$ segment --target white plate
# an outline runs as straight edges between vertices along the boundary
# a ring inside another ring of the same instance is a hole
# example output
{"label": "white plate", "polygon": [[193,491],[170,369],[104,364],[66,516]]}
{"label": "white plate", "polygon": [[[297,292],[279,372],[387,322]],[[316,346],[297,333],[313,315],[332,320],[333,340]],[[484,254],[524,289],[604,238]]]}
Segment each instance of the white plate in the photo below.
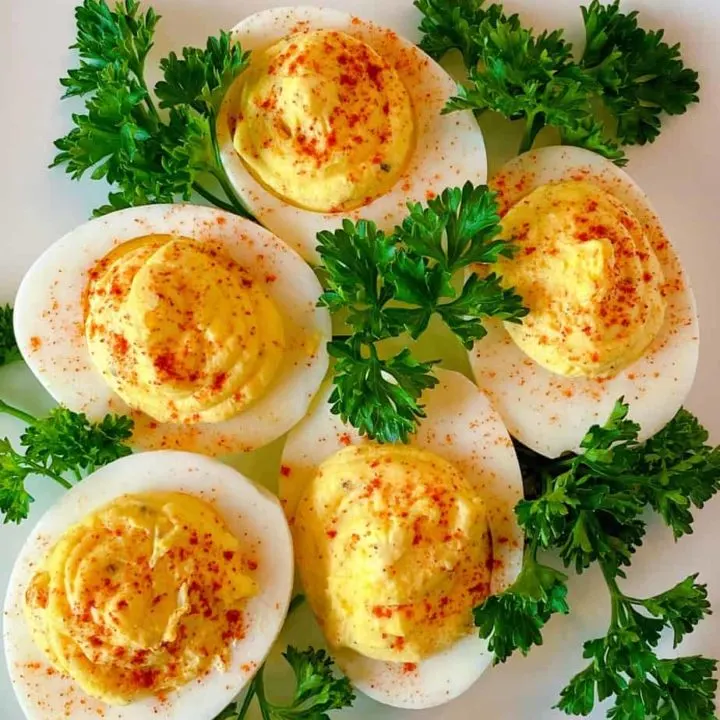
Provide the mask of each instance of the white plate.
{"label": "white plate", "polygon": [[[53,155],[52,140],[67,131],[76,102],[60,102],[58,79],[75,60],[67,48],[74,36],[73,0],[2,0],[0,14],[0,136],[4,145],[0,192],[3,226],[0,235],[0,302],[11,301],[24,272],[50,243],[86,219],[91,209],[103,202],[107,191],[101,183],[73,183],[59,170],[45,170]],[[711,431],[715,443],[720,442],[720,312],[720,243],[717,230],[720,225],[720,148],[716,130],[720,109],[720,3],[715,0],[627,0],[628,8],[639,8],[644,25],[665,28],[670,42],[682,41],[686,62],[701,72],[701,103],[683,117],[667,119],[661,138],[652,146],[631,149],[628,171],[644,189],[667,227],[691,277],[699,306],[702,338],[699,372],[688,405]],[[552,621],[544,634],[545,644],[525,659],[519,657],[485,674],[469,693],[447,706],[414,714],[359,700],[356,709],[337,714],[338,720],[462,720],[479,716],[509,720],[543,720],[566,717],[552,708],[561,687],[582,667],[581,641],[603,633],[608,617],[608,602],[601,578],[593,573],[571,582],[572,615]],[[643,548],[635,557],[627,586],[635,594],[662,590],[696,570],[707,584],[716,613],[681,645],[680,651],[720,657],[720,566],[716,560],[717,527],[720,523],[720,500],[714,500],[699,514],[694,534],[675,545],[666,529],[654,523]],[[162,16],[148,66],[172,49],[201,44],[220,28],[231,28],[244,16],[288,0],[155,0],[150,3]],[[326,5],[374,19],[415,40],[418,15],[410,0],[326,0]],[[507,5],[536,27],[566,27],[574,40],[583,37],[578,0],[557,0],[541,3],[530,0],[513,0]],[[30,486],[38,498],[29,521],[18,527],[4,526],[0,531],[0,592],[2,596],[15,555],[44,508],[61,494],[47,482],[36,481]],[[46,397],[21,366],[0,370],[0,396],[35,411],[49,406]],[[4,669],[0,669],[0,704],[3,720],[22,720]],[[500,139],[492,127],[486,136],[491,161],[507,159],[514,136]],[[277,465],[278,446],[248,461],[256,478]],[[0,417],[0,434],[16,438],[21,424]],[[292,639],[304,644],[304,614],[291,624]],[[665,643],[661,652],[672,654],[671,645]],[[603,718],[605,713],[597,709],[592,718]]]}

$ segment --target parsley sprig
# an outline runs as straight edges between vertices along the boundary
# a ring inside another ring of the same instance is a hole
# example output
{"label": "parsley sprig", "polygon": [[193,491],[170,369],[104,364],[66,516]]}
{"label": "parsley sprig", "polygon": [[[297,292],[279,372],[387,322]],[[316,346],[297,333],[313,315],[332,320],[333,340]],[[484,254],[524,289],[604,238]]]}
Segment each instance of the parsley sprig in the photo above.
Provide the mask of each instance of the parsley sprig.
{"label": "parsley sprig", "polygon": [[593,0],[589,6],[582,9],[586,35],[586,47],[580,64],[587,73],[595,78],[601,87],[603,102],[617,120],[617,137],[622,144],[643,144],[653,141],[660,133],[662,113],[673,115],[684,113],[690,104],[698,102],[698,73],[683,64],[678,43],[672,46],[663,41],[664,31],[646,31],[638,26],[638,12],[620,13],[618,0],[608,5]]}
{"label": "parsley sprig", "polygon": [[[112,187],[107,204],[95,210],[96,215],[135,205],[173,201],[177,196],[188,201],[194,191],[217,206],[244,216],[249,214],[235,193],[222,167],[216,133],[216,116],[223,94],[235,78],[247,67],[249,55],[225,33],[209,39],[205,49],[185,48],[179,58],[174,52],[159,62],[164,77],[154,88],[160,107],[167,110],[166,114],[159,112],[145,77],[145,64],[159,18],[151,8],[142,13],[136,0],[119,1],[112,10],[104,0],[85,0],[76,10],[77,39],[73,46],[78,52],[81,64],[61,80],[66,97],[78,96],[85,99],[85,112],[73,115],[74,126],[67,135],[55,142],[58,152],[52,166],[63,166],[74,180],[90,172],[92,179],[105,179]],[[219,186],[226,197],[219,197],[211,187],[212,181]]]}
{"label": "parsley sprig", "polygon": [[625,595],[619,587],[616,578],[603,566],[611,597],[612,617],[606,636],[584,643],[584,657],[590,660],[590,664],[573,678],[567,687],[562,690],[558,708],[570,715],[589,715],[597,701],[615,695],[615,704],[607,716],[615,720],[666,718],[692,718],[698,720],[714,720],[717,682],[713,677],[718,661],[698,656],[691,656],[663,659],[654,652],[666,627],[673,631],[674,647],[709,611],[706,586],[695,583],[696,575],[690,576],[669,590],[645,600]]}
{"label": "parsley sprig", "polygon": [[[571,46],[560,31],[536,33],[522,26],[518,15],[507,16],[499,3],[486,5],[483,0],[414,0],[423,15],[419,29],[424,33],[420,46],[438,60],[452,48],[462,52],[469,80],[447,104],[446,112],[471,109],[478,115],[488,110],[497,112],[512,120],[522,120],[526,126],[519,152],[530,150],[542,128],[552,127],[557,130],[563,143],[588,148],[622,165],[627,161],[620,146],[652,141],[660,133],[661,113],[682,114],[698,97],[697,73],[683,66],[679,45],[670,46],[663,42],[663,31],[646,31],[637,24],[637,12],[621,14],[618,0],[607,6],[596,0],[582,10],[586,31],[586,48],[580,63],[574,60]],[[617,121],[616,143],[596,113],[598,97]]]}
{"label": "parsley sprig", "polygon": [[13,327],[13,308],[9,305],[0,306],[0,367],[12,363],[21,359],[21,355],[15,339]]}
{"label": "parsley sprig", "polygon": [[444,112],[469,109],[479,112],[494,110],[513,120],[523,120],[526,129],[518,152],[529,151],[543,127],[555,127],[573,144],[584,146],[592,144],[595,151],[619,163],[624,162],[624,155],[615,143],[602,137],[601,126],[594,120],[589,97],[600,89],[593,77],[583,71],[573,60],[570,45],[562,36],[562,31],[544,32],[536,36],[521,26],[517,15],[507,18],[490,16],[485,18],[477,29],[477,53],[480,61],[468,69],[469,84],[459,88],[459,95],[448,102]]}
{"label": "parsley sprig", "polygon": [[[19,523],[28,516],[30,505],[34,499],[26,489],[26,482],[29,476],[38,475],[50,478],[65,488],[73,487],[67,476],[77,481],[102,466],[131,453],[131,448],[125,443],[132,435],[133,421],[125,416],[108,415],[99,423],[90,422],[85,415],[73,412],[63,407],[55,408],[47,417],[38,418],[0,399],[0,413],[14,417],[28,425],[20,439],[21,452],[17,450],[7,438],[0,438],[0,508],[4,523],[12,522]],[[12,321],[13,311],[11,306],[0,307],[0,367],[21,358],[14,334]]]}
{"label": "parsley sprig", "polygon": [[263,720],[290,720],[304,718],[315,720],[329,720],[328,712],[352,706],[355,696],[347,677],[337,677],[333,672],[333,661],[324,650],[316,650],[311,647],[301,652],[291,645],[282,655],[291,667],[295,676],[296,684],[292,699],[289,704],[276,704],[269,700],[266,694],[264,679],[264,666],[262,666],[250,684],[243,701],[230,704],[215,720],[245,720],[254,699],[257,701]]}
{"label": "parsley sprig", "polygon": [[133,421],[125,416],[108,415],[99,423],[90,422],[84,414],[76,413],[62,407],[55,408],[45,418],[37,418],[0,400],[0,412],[16,417],[29,424],[20,439],[21,452],[14,448],[8,438],[0,438],[0,510],[3,514],[3,523],[18,523],[27,518],[33,498],[26,488],[26,481],[31,474],[48,477],[67,489],[73,487],[67,476],[78,481],[98,468],[132,453],[127,443],[132,434]]}
{"label": "parsley sprig", "polygon": [[515,291],[504,287],[496,273],[470,273],[458,291],[452,279],[471,266],[493,264],[501,256],[512,257],[513,247],[497,237],[500,231],[495,195],[485,187],[467,183],[461,188],[450,188],[425,204],[410,203],[405,221],[388,235],[370,221],[344,222],[340,229],[317,234],[327,289],[319,301],[334,313],[344,312],[351,331],[349,338],[332,340],[328,352],[336,359],[331,409],[363,434],[381,442],[405,442],[425,413],[419,399],[423,391],[438,383],[431,370],[437,361],[419,362],[407,348],[389,359],[381,357],[377,343],[406,333],[415,340],[426,330],[432,317],[436,314],[468,349],[487,333],[482,320],[490,316],[517,323],[528,313]]}
{"label": "parsley sprig", "polygon": [[517,649],[525,656],[533,646],[542,644],[542,630],[552,615],[559,613],[566,614],[570,611],[567,602],[567,575],[550,566],[539,563],[537,559],[537,542],[532,542],[525,552],[521,571],[515,582],[502,593],[489,596],[485,602],[474,610],[474,618],[481,637],[489,639],[489,649],[494,655],[494,662],[504,662]]}
{"label": "parsley sprig", "polygon": [[[639,426],[628,418],[628,405],[619,400],[605,425],[592,427],[582,441],[582,453],[538,463],[535,469],[541,479],[542,493],[534,500],[522,500],[515,510],[528,542],[521,572],[514,584],[501,594],[490,598],[474,612],[480,636],[488,638],[497,663],[503,661],[517,649],[525,655],[533,645],[542,644],[542,628],[554,613],[568,613],[566,574],[538,561],[538,550],[557,550],[565,567],[580,573],[595,562],[600,566],[610,593],[612,616],[606,637],[585,642],[584,655],[592,662],[563,689],[558,707],[569,714],[589,715],[596,701],[615,696],[615,704],[607,716],[616,720],[643,718],[714,718],[715,661],[697,656],[663,659],[654,652],[664,629],[672,629],[675,646],[709,611],[706,588],[692,575],[669,590],[649,598],[637,598],[624,594],[619,583],[645,535],[644,512],[649,506],[658,512],[677,538],[692,531],[692,508],[699,508],[720,489],[720,448],[707,445],[708,435],[692,414],[682,409],[663,430],[645,443],[638,442]],[[527,449],[522,462],[528,465]]]}

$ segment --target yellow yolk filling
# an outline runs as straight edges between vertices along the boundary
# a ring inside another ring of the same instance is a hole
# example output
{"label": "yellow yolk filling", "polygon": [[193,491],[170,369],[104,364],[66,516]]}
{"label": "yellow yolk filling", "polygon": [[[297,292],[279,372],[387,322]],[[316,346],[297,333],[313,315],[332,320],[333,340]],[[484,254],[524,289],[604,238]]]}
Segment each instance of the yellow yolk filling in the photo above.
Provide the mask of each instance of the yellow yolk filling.
{"label": "yellow yolk filling", "polygon": [[484,502],[454,466],[430,452],[410,447],[365,445],[344,449],[324,462],[300,502],[293,523],[297,562],[306,594],[330,644],[350,648],[368,657],[389,661],[414,662],[446,648],[472,630],[472,609],[488,595],[492,554]]}
{"label": "yellow yolk filling", "polygon": [[181,237],[154,234],[124,243],[100,261],[92,272],[86,295],[86,338],[91,358],[109,385],[131,408],[138,409],[158,421],[176,423],[218,422],[232,418],[263,395],[275,377],[283,357],[285,339],[282,319],[273,302],[251,275],[220,248]]}
{"label": "yellow yolk filling", "polygon": [[210,504],[184,493],[149,493],[122,496],[68,529],[51,550],[42,568],[35,574],[26,592],[25,611],[35,641],[58,670],[71,676],[86,693],[111,704],[123,704],[144,696],[170,691],[208,672],[213,667],[226,668],[233,642],[245,635],[244,600],[258,592],[239,542]]}
{"label": "yellow yolk filling", "polygon": [[664,322],[666,303],[663,294],[664,277],[661,266],[640,222],[618,199],[589,181],[567,181],[539,187],[511,209],[502,220],[503,236],[518,247],[514,259],[501,258],[495,268],[507,286],[516,288],[530,312],[521,325],[506,323],[507,331],[523,352],[548,370],[563,376],[601,377],[614,375],[640,358],[658,334]]}
{"label": "yellow yolk filling", "polygon": [[414,145],[414,115],[409,95],[397,73],[378,53],[365,43],[340,31],[324,30],[293,35],[254,55],[251,66],[244,76],[234,135],[234,147],[256,179],[272,192],[288,202],[307,209],[323,212],[346,211],[366,204],[389,190],[402,174]]}

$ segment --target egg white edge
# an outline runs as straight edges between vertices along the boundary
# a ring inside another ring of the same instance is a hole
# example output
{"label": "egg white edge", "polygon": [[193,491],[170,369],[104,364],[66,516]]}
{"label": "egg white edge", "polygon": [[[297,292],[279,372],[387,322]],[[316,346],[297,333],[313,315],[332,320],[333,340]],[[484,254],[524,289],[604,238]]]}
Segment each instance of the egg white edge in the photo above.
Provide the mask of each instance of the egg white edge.
{"label": "egg white edge", "polygon": [[[111,409],[107,406],[112,398],[112,412],[129,414],[129,407],[114,393],[93,365],[84,337],[81,298],[90,268],[119,243],[152,233],[180,235],[203,240],[220,240],[231,255],[255,276],[258,268],[277,277],[277,281],[263,285],[282,316],[289,347],[273,382],[262,397],[230,421],[192,426],[160,424],[156,431],[146,430],[149,445],[142,443],[143,449],[157,449],[165,435],[179,442],[197,432],[197,444],[179,447],[215,455],[256,449],[280,437],[304,416],[327,371],[329,361],[326,346],[332,332],[329,311],[316,305],[323,290],[316,276],[296,252],[269,231],[234,214],[204,206],[181,204],[137,207],[112,213],[85,223],[56,241],[37,259],[23,278],[15,300],[14,323],[16,338],[26,363],[55,400],[73,410],[86,412],[91,419],[99,420]],[[233,437],[233,447],[212,451],[215,437]],[[312,334],[317,341],[311,356],[299,343]],[[33,349],[32,337],[41,338],[41,348]],[[58,296],[59,307],[51,312],[52,298]]]}
{"label": "egg white edge", "polygon": [[[292,592],[294,570],[291,534],[284,514],[276,497],[229,466],[207,457],[178,451],[157,451],[128,456],[98,470],[71,490],[40,519],[18,555],[11,574],[5,599],[3,637],[8,670],[18,700],[29,720],[46,720],[48,703],[60,718],[66,716],[65,702],[72,701],[72,720],[97,720],[99,708],[105,720],[154,720],[165,717],[174,720],[197,720],[199,708],[203,717],[214,717],[245,687],[267,656],[284,623]],[[236,537],[257,548],[258,568],[255,574],[260,589],[259,594],[248,600],[244,610],[247,622],[247,636],[234,644],[230,666],[225,674],[216,670],[170,694],[164,703],[150,698],[123,706],[111,706],[86,696],[71,679],[58,673],[46,676],[42,671],[51,665],[33,641],[23,615],[23,596],[29,581],[48,550],[67,528],[88,514],[123,494],[150,491],[180,491],[195,495],[211,501]],[[43,705],[30,699],[38,685],[45,691],[41,691]],[[22,670],[29,663],[40,663],[40,670]]]}
{"label": "egg white edge", "polygon": [[[570,178],[582,169],[588,169],[586,180],[612,185],[606,189],[625,204],[644,226],[661,230],[682,278],[684,291],[672,299],[682,308],[679,313],[692,319],[689,325],[672,326],[669,313],[658,337],[644,356],[612,378],[601,382],[580,378],[561,378],[529,359],[511,340],[500,321],[487,320],[488,335],[477,342],[468,355],[473,374],[479,387],[489,395],[502,416],[510,432],[528,447],[548,457],[556,457],[567,451],[579,451],[582,438],[591,425],[605,423],[616,401],[622,396],[630,407],[630,417],[641,425],[640,440],[651,437],[669,422],[682,405],[694,381],[699,355],[699,329],[695,297],[680,259],[647,196],[629,175],[607,159],[584,149],[567,146],[553,146],[532,151],[515,158],[502,167],[495,176],[525,177],[522,188],[517,189],[509,182],[502,198],[510,207],[541,185]],[[537,395],[545,389],[563,386],[571,396],[541,400],[528,394],[530,386]],[[660,372],[660,377],[648,377],[651,372]],[[638,375],[645,378],[644,386],[638,379]],[[514,379],[509,375],[519,369]]]}
{"label": "egg white edge", "polygon": [[[423,63],[422,83],[405,83],[413,103],[417,129],[416,145],[408,166],[396,183],[389,191],[363,207],[347,213],[319,213],[290,205],[269,191],[252,176],[235,150],[229,125],[243,81],[242,73],[226,94],[218,115],[217,130],[222,163],[233,186],[261,222],[291,245],[310,263],[317,264],[316,236],[319,231],[338,229],[344,219],[357,220],[361,218],[374,221],[381,229],[391,230],[407,216],[407,202],[426,202],[429,192],[438,194],[447,188],[463,184],[467,181],[482,185],[487,179],[487,156],[482,132],[469,110],[442,116],[441,111],[448,99],[457,93],[457,84],[440,65],[409,41],[395,34],[398,52],[412,51],[418,63]],[[244,50],[262,50],[286,36],[301,24],[303,30],[336,29],[358,38],[375,48],[382,46],[382,36],[393,31],[343,12],[327,8],[308,6],[293,7],[285,6],[262,11],[249,16],[232,29],[233,38],[241,43]],[[406,182],[411,185],[408,191],[401,189]],[[403,80],[401,67],[397,72]]]}
{"label": "egg white edge", "polygon": [[[456,465],[471,482],[490,463],[495,473],[483,491],[493,543],[493,553],[503,570],[492,574],[491,593],[498,593],[511,584],[519,573],[522,563],[524,539],[513,512],[514,506],[523,496],[522,476],[509,436],[499,416],[483,393],[465,376],[457,372],[439,369],[435,371],[440,383],[433,389],[425,392],[422,398],[427,415],[421,422],[417,436],[412,438],[410,444],[436,453]],[[357,688],[370,697],[384,704],[407,709],[431,708],[446,703],[468,690],[489,666],[493,656],[486,641],[472,633],[447,650],[420,663],[411,672],[401,663],[388,663],[367,658],[347,649],[331,648],[336,661]],[[361,444],[369,442],[331,412],[327,400],[332,389],[328,385],[318,395],[307,417],[289,434],[282,458],[283,471],[280,480],[280,498],[291,517],[302,493],[323,460],[349,444]],[[491,454],[490,460],[482,455],[483,451]],[[452,443],[445,442],[446,435],[451,437]]]}

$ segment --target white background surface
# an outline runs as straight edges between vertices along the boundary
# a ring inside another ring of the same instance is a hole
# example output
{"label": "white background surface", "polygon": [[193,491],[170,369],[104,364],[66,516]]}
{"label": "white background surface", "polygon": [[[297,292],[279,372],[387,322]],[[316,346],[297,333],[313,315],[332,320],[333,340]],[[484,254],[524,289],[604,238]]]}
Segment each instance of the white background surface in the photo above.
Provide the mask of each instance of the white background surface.
{"label": "white background surface", "polygon": [[[89,211],[103,200],[107,190],[101,183],[71,183],[62,171],[45,169],[53,155],[52,140],[68,131],[72,102],[61,103],[58,79],[75,60],[67,47],[74,38],[73,0],[2,0],[0,7],[0,141],[2,145],[0,184],[0,302],[11,301],[24,271],[46,246],[88,217]],[[720,309],[720,148],[717,128],[720,115],[720,1],[716,0],[628,0],[623,7],[640,9],[644,27],[665,27],[669,41],[683,42],[685,62],[701,71],[701,104],[684,117],[667,119],[661,137],[653,146],[631,149],[628,171],[646,191],[660,215],[690,274],[699,305],[702,337],[700,369],[687,405],[709,428],[715,443],[720,442],[720,329],[717,322]],[[525,659],[518,657],[487,673],[466,696],[442,708],[412,715],[419,720],[462,720],[479,717],[513,720],[544,720],[565,717],[552,708],[559,691],[582,665],[581,641],[604,633],[608,616],[607,595],[599,575],[590,573],[570,583],[571,616],[554,619],[545,631],[545,644]],[[625,587],[635,595],[662,591],[692,572],[699,571],[717,612],[683,643],[679,651],[720,657],[720,566],[717,549],[720,524],[720,499],[714,500],[698,515],[694,534],[675,545],[666,529],[653,522],[643,549],[637,555]],[[149,64],[152,68],[157,58],[184,45],[204,45],[207,36],[230,27],[247,14],[270,5],[266,0],[154,0],[153,5],[162,16]],[[509,0],[505,6],[536,27],[566,27],[571,38],[581,39],[581,19],[577,0]],[[418,15],[409,0],[327,0],[326,4],[380,21],[415,40]],[[0,528],[0,593],[4,589],[12,562],[29,529],[60,491],[39,480],[31,485],[37,499],[26,525]],[[22,365],[0,370],[0,396],[34,412],[51,405]],[[402,720],[410,715],[359,701],[355,710],[337,715],[344,719],[368,718]],[[0,670],[0,709],[4,720],[22,720],[3,666]],[[0,417],[0,434],[16,438],[21,429],[19,423]],[[250,462],[258,470],[275,467],[273,453],[265,453],[266,462]],[[300,617],[292,624],[295,630],[304,623]],[[669,642],[660,650],[672,654]],[[197,720],[206,720],[198,707]]]}

